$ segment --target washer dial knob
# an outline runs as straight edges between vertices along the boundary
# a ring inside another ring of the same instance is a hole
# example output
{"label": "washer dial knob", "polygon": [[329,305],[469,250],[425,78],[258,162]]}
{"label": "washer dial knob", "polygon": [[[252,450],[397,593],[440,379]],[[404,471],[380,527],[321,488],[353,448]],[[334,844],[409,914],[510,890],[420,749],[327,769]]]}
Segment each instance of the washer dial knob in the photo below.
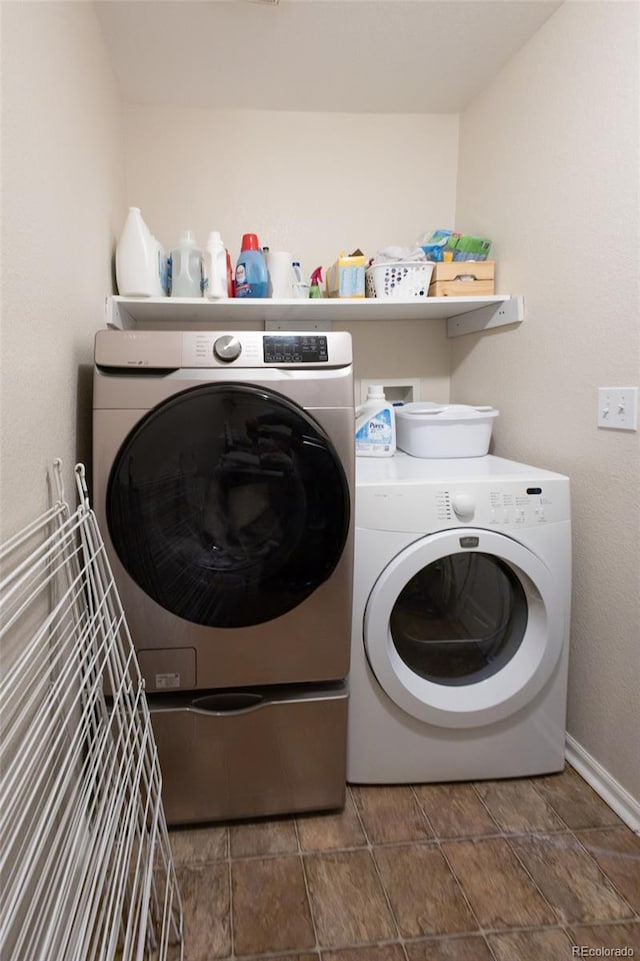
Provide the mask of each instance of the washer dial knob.
{"label": "washer dial knob", "polygon": [[462,520],[468,520],[473,517],[475,510],[475,503],[474,499],[470,494],[462,493],[456,493],[452,499],[452,504],[453,510],[457,517]]}
{"label": "washer dial knob", "polygon": [[230,362],[236,360],[240,355],[242,351],[242,345],[239,339],[232,335],[225,335],[215,340],[213,348],[214,355],[220,360],[226,362]]}

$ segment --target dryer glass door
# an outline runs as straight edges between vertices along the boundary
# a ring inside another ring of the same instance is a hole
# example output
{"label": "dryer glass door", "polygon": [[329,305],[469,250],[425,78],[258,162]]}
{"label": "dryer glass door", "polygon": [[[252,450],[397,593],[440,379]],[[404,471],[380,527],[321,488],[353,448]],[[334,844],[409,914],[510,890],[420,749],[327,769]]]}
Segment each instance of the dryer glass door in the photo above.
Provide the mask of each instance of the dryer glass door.
{"label": "dryer glass door", "polygon": [[512,658],[522,642],[527,627],[528,607],[525,592],[513,569],[501,559],[485,553],[467,551],[438,558],[419,570],[408,582],[394,604],[390,618],[391,635],[397,651],[408,667],[420,676],[440,684],[455,686],[479,682],[501,670]]}
{"label": "dryer glass door", "polygon": [[510,537],[480,529],[454,529],[423,537],[397,554],[380,575],[368,599],[364,621],[364,639],[369,664],[380,686],[399,707],[418,719],[444,727],[475,727],[508,717],[533,699],[550,677],[560,657],[565,638],[565,614],[562,598],[548,568],[533,552]]}
{"label": "dryer glass door", "polygon": [[294,609],[331,575],[344,549],[350,520],[350,499],[346,477],[337,453],[323,429],[304,410],[273,390],[244,385],[208,384],[175,395],[149,413],[129,434],[119,451],[110,475],[106,501],[108,528],[118,557],[132,579],[163,608],[188,621],[212,627],[242,627],[263,623]]}

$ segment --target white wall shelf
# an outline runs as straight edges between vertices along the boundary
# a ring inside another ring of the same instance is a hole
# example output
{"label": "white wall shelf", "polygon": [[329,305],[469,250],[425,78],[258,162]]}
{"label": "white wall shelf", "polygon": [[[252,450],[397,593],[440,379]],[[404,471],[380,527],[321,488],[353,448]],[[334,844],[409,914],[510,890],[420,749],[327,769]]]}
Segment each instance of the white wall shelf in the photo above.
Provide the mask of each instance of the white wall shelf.
{"label": "white wall shelf", "polygon": [[339,328],[340,323],[363,321],[430,320],[446,319],[449,337],[521,322],[524,318],[524,298],[505,295],[478,297],[432,297],[403,302],[386,299],[242,299],[213,302],[204,299],[108,297],[106,303],[106,321],[108,326],[120,329],[156,329],[160,328],[189,329],[240,328],[263,323],[265,329],[279,330]]}

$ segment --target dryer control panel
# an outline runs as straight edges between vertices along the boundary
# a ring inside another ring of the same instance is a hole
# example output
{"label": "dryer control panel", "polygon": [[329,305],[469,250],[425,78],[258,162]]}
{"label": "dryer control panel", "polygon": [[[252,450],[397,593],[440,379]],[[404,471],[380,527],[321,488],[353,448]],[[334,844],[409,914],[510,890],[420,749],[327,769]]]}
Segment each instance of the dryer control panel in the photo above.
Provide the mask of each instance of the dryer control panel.
{"label": "dryer control panel", "polygon": [[570,519],[569,479],[558,476],[533,484],[517,480],[504,480],[498,485],[487,479],[470,482],[436,482],[419,484],[357,484],[356,509],[356,526],[373,530],[412,531],[423,533],[458,527],[476,527],[507,532],[542,526]]}
{"label": "dryer control panel", "polygon": [[555,485],[544,484],[540,485],[536,484],[509,491],[500,490],[489,492],[489,525],[494,526],[506,525],[527,526],[544,523],[550,520],[556,520],[555,495]]}
{"label": "dryer control panel", "polygon": [[495,525],[510,524],[544,523],[547,519],[547,510],[554,502],[549,498],[546,485],[544,489],[539,486],[524,488],[510,492],[503,490],[483,490],[471,492],[463,489],[443,490],[437,492],[435,500],[438,519],[450,522],[457,520],[465,524],[481,520],[483,524]]}
{"label": "dryer control panel", "polygon": [[521,487],[512,491],[484,489],[469,491],[462,489],[440,490],[435,493],[436,516],[439,520],[448,522],[475,523],[491,526],[505,524],[526,525],[544,523],[550,519],[555,520],[554,502],[555,496],[549,486],[545,484],[544,488],[539,486],[527,488]]}

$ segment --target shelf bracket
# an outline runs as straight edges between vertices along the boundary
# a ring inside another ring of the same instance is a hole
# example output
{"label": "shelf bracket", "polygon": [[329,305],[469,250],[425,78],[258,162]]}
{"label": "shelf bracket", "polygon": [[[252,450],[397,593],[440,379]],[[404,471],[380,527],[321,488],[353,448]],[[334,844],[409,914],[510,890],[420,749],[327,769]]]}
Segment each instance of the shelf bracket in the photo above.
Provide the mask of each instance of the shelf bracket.
{"label": "shelf bracket", "polygon": [[524,300],[522,296],[508,298],[498,304],[491,304],[460,314],[450,317],[447,322],[447,334],[449,338],[455,337],[474,332],[478,332],[493,328],[522,322],[524,318]]}
{"label": "shelf bracket", "polygon": [[264,331],[330,331],[333,323],[329,320],[320,320],[312,321],[306,320],[302,321],[288,320],[273,320],[265,319],[264,324]]}
{"label": "shelf bracket", "polygon": [[[113,296],[107,296],[105,300],[105,320],[108,328],[125,329],[130,325],[123,323],[125,311],[121,312],[119,304]],[[129,320],[129,315],[126,315]]]}

